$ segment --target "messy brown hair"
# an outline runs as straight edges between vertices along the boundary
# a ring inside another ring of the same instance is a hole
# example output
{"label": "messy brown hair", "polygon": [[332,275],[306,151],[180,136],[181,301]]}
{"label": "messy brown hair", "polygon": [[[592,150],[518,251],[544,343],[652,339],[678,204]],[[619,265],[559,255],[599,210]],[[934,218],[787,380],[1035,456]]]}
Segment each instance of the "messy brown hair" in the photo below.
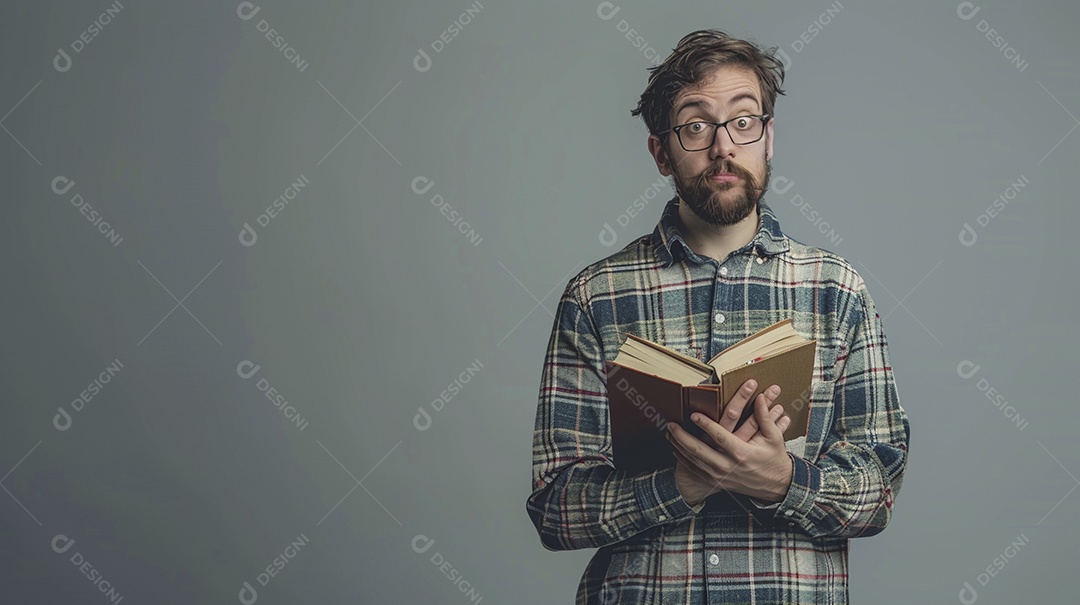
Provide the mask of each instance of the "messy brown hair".
{"label": "messy brown hair", "polygon": [[[652,73],[637,105],[631,112],[632,116],[641,116],[651,134],[656,135],[671,128],[670,115],[676,96],[685,89],[692,89],[705,83],[713,71],[720,66],[738,66],[748,69],[756,76],[762,92],[763,113],[774,115],[775,96],[784,94],[782,87],[784,76],[784,64],[775,56],[776,48],[764,49],[752,42],[736,38],[718,29],[706,29],[693,32],[683,37],[670,55],[659,65],[647,69]],[[667,149],[667,137],[660,137],[662,145]]]}

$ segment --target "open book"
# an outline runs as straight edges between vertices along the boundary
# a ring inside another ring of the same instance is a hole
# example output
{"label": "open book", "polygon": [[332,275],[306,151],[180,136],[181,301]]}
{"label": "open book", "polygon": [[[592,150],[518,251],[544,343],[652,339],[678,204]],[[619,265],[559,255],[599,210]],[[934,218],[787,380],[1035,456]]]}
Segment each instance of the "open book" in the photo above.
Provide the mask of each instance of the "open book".
{"label": "open book", "polygon": [[627,334],[614,361],[605,361],[615,468],[636,473],[674,465],[673,447],[665,437],[667,422],[675,422],[707,444],[713,441],[689,418],[692,412],[700,412],[718,422],[726,405],[747,379],[757,380],[757,387],[736,425],[736,430],[752,415],[756,396],[775,383],[782,390],[773,405],[782,405],[791,422],[784,434],[785,441],[806,435],[816,341],[804,339],[795,331],[790,318],[774,324],[726,348],[706,363],[632,334]]}

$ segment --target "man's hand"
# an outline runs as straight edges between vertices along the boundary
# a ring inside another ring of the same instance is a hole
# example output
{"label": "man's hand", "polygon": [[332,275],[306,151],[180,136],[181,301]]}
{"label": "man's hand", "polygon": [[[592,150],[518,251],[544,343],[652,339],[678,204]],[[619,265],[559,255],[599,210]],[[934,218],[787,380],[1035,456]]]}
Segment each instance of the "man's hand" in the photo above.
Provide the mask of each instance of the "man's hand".
{"label": "man's hand", "polygon": [[[757,386],[757,382],[753,379],[748,379],[739,390],[732,397],[724,409],[724,413],[720,420],[719,424],[729,431],[733,431],[736,424],[744,412],[745,408]],[[751,415],[734,434],[745,442],[750,440],[758,431],[759,426],[755,415]],[[778,421],[783,413],[783,409],[779,406],[770,410],[774,416],[773,421]],[[770,407],[776,396],[771,396],[768,400]]]}
{"label": "man's hand", "polygon": [[668,423],[668,439],[673,443],[678,461],[676,469],[676,481],[681,492],[689,504],[695,505],[711,494],[724,490],[745,494],[766,501],[780,501],[786,494],[792,478],[793,466],[784,446],[783,432],[790,423],[790,418],[783,414],[782,407],[772,405],[779,393],[779,387],[774,385],[755,398],[754,413],[736,433],[731,431],[754,388],[749,380],[725,409],[725,415],[718,424],[699,413],[694,413],[691,418],[710,437],[714,444],[708,444],[694,437],[676,423]]}

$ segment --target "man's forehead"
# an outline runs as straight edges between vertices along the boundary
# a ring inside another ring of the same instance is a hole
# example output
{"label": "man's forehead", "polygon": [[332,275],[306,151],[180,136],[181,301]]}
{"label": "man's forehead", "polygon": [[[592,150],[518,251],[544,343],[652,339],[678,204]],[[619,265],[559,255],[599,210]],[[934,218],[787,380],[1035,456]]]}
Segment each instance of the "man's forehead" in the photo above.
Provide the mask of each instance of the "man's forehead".
{"label": "man's forehead", "polygon": [[683,106],[693,104],[701,104],[711,107],[718,105],[725,106],[747,98],[760,104],[761,97],[756,75],[751,70],[726,67],[720,67],[700,82],[684,89],[677,95],[673,104],[673,111],[678,112]]}

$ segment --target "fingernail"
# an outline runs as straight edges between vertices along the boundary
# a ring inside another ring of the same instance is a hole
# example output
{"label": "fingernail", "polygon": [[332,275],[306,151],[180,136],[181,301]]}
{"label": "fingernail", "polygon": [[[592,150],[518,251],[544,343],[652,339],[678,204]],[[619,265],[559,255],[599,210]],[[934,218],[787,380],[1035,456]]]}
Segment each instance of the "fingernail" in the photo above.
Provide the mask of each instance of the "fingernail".
{"label": "fingernail", "polygon": [[779,394],[780,390],[779,386],[773,385],[769,390],[770,394],[775,396],[775,395]]}

